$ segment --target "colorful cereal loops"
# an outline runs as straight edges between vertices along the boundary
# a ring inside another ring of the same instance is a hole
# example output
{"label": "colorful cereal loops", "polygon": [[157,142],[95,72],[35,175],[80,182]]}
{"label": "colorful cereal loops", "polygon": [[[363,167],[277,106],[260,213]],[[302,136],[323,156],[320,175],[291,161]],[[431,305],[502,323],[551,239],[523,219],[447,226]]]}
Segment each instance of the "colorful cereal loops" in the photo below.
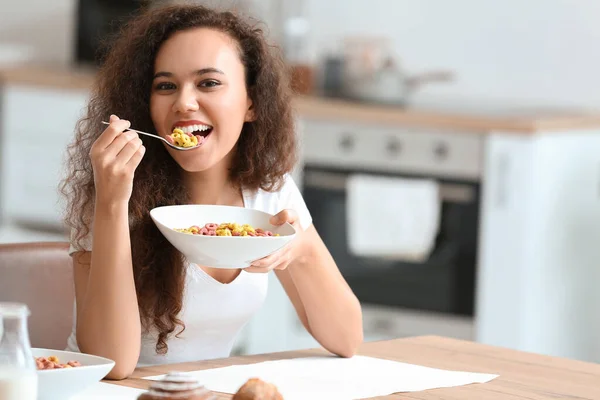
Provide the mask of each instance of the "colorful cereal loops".
{"label": "colorful cereal loops", "polygon": [[58,357],[54,356],[48,357],[35,357],[36,366],[37,370],[41,370],[60,369],[78,367],[82,365],[77,361],[68,361],[67,363],[63,364],[60,363]]}
{"label": "colorful cereal loops", "polygon": [[254,228],[249,224],[240,225],[236,223],[223,223],[219,224],[213,223],[208,223],[203,227],[201,227],[194,225],[188,228],[176,228],[175,230],[183,233],[195,235],[216,236],[238,236],[261,237],[279,236],[279,234],[274,234],[270,231],[259,228]]}
{"label": "colorful cereal loops", "polygon": [[180,147],[188,148],[189,147],[194,147],[202,143],[204,139],[201,135],[194,135],[191,133],[186,133],[180,129],[174,129],[172,134],[167,136],[166,138],[170,143]]}

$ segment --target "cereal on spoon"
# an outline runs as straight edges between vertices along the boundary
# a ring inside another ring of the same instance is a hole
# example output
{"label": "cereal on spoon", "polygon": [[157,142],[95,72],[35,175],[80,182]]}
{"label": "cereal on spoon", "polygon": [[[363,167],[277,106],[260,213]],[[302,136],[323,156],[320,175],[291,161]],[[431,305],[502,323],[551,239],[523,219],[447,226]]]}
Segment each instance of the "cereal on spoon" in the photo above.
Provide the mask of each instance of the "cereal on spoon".
{"label": "cereal on spoon", "polygon": [[185,133],[180,129],[174,129],[172,134],[166,136],[166,138],[170,143],[180,147],[188,148],[189,147],[194,147],[203,141],[203,137],[200,135],[194,135],[190,133]]}
{"label": "cereal on spoon", "polygon": [[170,135],[167,135],[166,139],[172,144],[184,148],[195,147],[203,144],[207,136],[211,133],[212,129],[209,125],[198,124],[196,125],[185,126],[179,127],[175,127]]}

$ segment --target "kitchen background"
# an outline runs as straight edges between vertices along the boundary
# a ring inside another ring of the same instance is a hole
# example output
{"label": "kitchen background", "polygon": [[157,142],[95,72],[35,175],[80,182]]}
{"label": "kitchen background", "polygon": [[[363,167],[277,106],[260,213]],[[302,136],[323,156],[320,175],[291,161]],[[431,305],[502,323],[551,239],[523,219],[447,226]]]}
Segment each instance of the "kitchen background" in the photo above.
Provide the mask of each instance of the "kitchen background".
{"label": "kitchen background", "polygon": [[[308,37],[309,56],[314,59],[336,48],[340,40],[348,36],[375,36],[387,38],[407,69],[414,72],[440,68],[453,70],[457,78],[452,84],[425,86],[415,101],[430,100],[443,107],[448,107],[460,100],[478,105],[482,102],[497,102],[505,106],[514,105],[600,107],[600,92],[593,87],[600,67],[600,54],[596,51],[600,30],[595,18],[600,14],[600,4],[593,0],[532,0],[525,2],[510,0],[499,2],[491,0],[431,0],[413,1],[407,0],[331,1],[306,0],[286,3],[303,5],[303,14],[309,22]],[[52,3],[42,0],[25,0],[17,2],[2,0],[4,12],[0,17],[0,58],[11,58],[13,43],[26,46],[24,53],[36,61],[68,64],[72,61],[77,21],[75,17],[78,4],[77,0],[56,0]],[[224,5],[241,4],[266,22],[277,36],[281,31],[282,21],[278,20],[280,0],[210,0],[203,3]],[[89,4],[103,4],[110,8],[127,2],[97,0]]]}
{"label": "kitchen background", "polygon": [[[593,0],[531,0],[527,2],[480,0],[369,0],[288,1],[276,0],[214,1],[202,3],[236,9],[267,21],[272,39],[283,47],[289,64],[295,67],[299,132],[302,138],[303,158],[295,173],[317,227],[364,308],[366,340],[418,335],[444,335],[541,353],[600,362],[600,267],[600,145],[600,28],[597,23],[600,4]],[[135,10],[139,1],[95,0],[24,0],[1,3],[6,12],[0,15],[0,78],[3,84],[0,119],[0,242],[64,240],[56,189],[64,149],[87,97],[86,82],[94,77],[89,51],[94,47],[91,35],[102,23]],[[236,353],[256,353],[317,346],[302,328],[278,283],[273,278],[266,306],[241,334]],[[24,155],[19,137],[30,134],[40,141]],[[377,236],[355,234],[377,219]]]}

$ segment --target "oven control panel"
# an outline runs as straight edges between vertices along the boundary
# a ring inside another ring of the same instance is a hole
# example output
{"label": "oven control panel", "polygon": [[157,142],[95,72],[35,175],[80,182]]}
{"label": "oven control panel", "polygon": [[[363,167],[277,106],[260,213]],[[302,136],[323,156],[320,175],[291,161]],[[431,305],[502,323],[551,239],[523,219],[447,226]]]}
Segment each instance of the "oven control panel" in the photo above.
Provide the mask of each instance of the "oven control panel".
{"label": "oven control panel", "polygon": [[421,175],[432,175],[469,180],[480,180],[483,171],[484,134],[430,129],[363,125],[352,123],[303,119],[300,124],[304,162],[309,164],[335,168],[367,169]]}

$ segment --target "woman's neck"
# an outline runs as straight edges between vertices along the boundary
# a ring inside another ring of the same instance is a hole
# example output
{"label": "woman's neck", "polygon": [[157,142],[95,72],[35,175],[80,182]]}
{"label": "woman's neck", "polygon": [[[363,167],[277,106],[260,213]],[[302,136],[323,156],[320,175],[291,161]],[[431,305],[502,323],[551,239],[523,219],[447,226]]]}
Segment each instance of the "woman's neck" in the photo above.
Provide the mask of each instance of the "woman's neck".
{"label": "woman's neck", "polygon": [[200,172],[184,172],[184,182],[188,190],[192,204],[211,204],[222,205],[243,206],[243,199],[241,189],[232,183],[229,174],[229,168],[224,165],[216,165],[209,170]]}

